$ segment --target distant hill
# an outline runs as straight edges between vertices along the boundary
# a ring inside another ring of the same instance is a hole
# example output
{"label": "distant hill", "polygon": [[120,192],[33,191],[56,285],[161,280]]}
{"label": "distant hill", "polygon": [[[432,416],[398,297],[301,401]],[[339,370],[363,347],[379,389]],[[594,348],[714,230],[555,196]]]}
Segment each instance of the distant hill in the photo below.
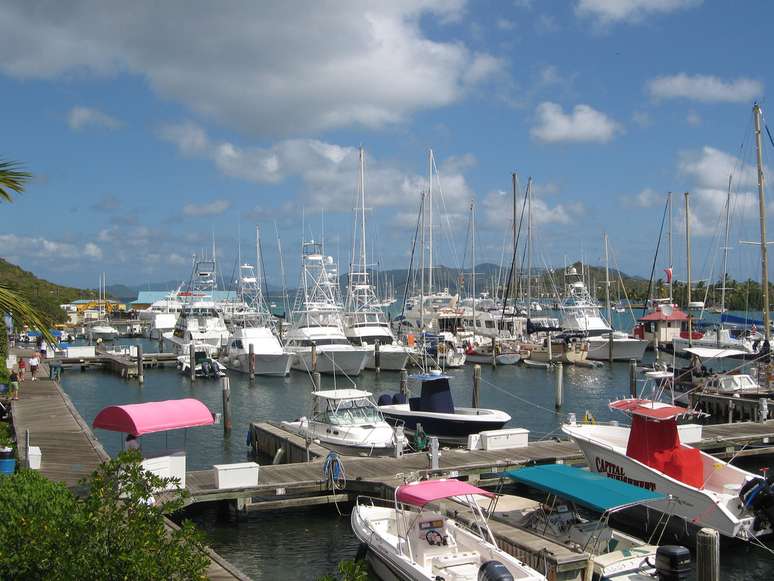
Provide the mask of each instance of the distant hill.
{"label": "distant hill", "polygon": [[33,274],[5,260],[0,257],[0,280],[27,299],[36,309],[55,322],[62,322],[66,320],[66,315],[59,305],[83,298],[96,298],[98,293],[94,290],[74,288],[58,285],[37,277]]}

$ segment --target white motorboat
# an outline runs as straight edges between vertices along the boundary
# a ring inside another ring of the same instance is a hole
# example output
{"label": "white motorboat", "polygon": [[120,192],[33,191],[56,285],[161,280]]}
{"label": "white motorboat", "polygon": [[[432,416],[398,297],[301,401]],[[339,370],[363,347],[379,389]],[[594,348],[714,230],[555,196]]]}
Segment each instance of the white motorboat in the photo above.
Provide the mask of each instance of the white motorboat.
{"label": "white motorboat", "polygon": [[741,351],[735,358],[754,358],[763,345],[763,335],[758,332],[751,332],[743,329],[721,328],[710,328],[703,332],[694,331],[690,342],[686,331],[672,339],[672,351],[677,355],[683,355],[690,347],[717,349]]}
{"label": "white motorboat", "polygon": [[165,298],[154,302],[147,308],[139,312],[138,316],[140,320],[148,321],[147,335],[150,339],[157,340],[163,338],[164,334],[168,333],[174,330],[175,324],[182,308],[182,303],[177,297],[177,290]]}
{"label": "white motorboat", "polygon": [[566,296],[560,307],[560,325],[566,331],[586,333],[590,336],[600,335],[611,331],[611,327],[604,319],[597,304],[592,298],[584,281],[584,272],[579,273],[574,266],[565,270],[565,279],[567,290]]}
{"label": "white motorboat", "polygon": [[286,349],[295,355],[291,363],[293,369],[309,372],[315,371],[328,374],[340,373],[349,376],[358,376],[365,366],[371,350],[365,347],[351,345],[344,332],[342,308],[339,293],[337,270],[332,257],[322,255],[322,245],[313,241],[303,244],[301,283],[298,290],[293,310],[293,324],[286,337]]}
{"label": "white motorboat", "polygon": [[[496,341],[494,355],[494,360],[497,365],[515,365],[522,359],[522,355],[527,353],[522,351],[519,345],[502,341]],[[466,363],[485,364],[491,364],[493,360],[492,346],[491,341],[485,341],[480,344],[476,344],[472,341],[467,344],[465,351],[466,359]]]}
{"label": "white motorboat", "polygon": [[612,332],[612,359],[618,361],[627,361],[631,359],[642,360],[648,344],[647,340],[631,337],[626,333],[619,331],[613,331],[611,332],[589,337],[587,340],[588,344],[588,351],[587,358],[592,360],[608,361],[610,357],[610,335]]}
{"label": "white motorboat", "polygon": [[[602,581],[648,581],[657,577],[658,553],[670,554],[671,561],[677,560],[681,572],[690,571],[690,552],[685,547],[673,546],[659,548],[611,526],[610,519],[614,513],[637,506],[646,506],[656,500],[665,500],[664,495],[592,472],[563,464],[551,464],[530,467],[504,472],[503,477],[517,481],[543,493],[547,497],[541,502],[509,495],[500,496],[491,513],[491,520],[503,522],[545,538],[575,551],[589,554],[593,565],[593,578]],[[660,527],[654,531],[654,538],[660,534]]]}
{"label": "white motorboat", "polygon": [[221,355],[221,359],[229,369],[246,373],[250,372],[250,346],[253,345],[253,370],[256,375],[277,376],[285,376],[289,374],[293,354],[285,349],[269,327],[265,326],[248,327],[237,327],[231,335]]}
{"label": "white motorboat", "polygon": [[114,341],[119,335],[119,331],[114,327],[106,323],[99,323],[88,327],[87,333],[91,341]]}
{"label": "white motorboat", "polygon": [[651,507],[679,516],[692,525],[713,528],[726,536],[747,539],[771,533],[774,516],[774,496],[766,494],[758,500],[767,499],[768,505],[758,507],[749,496],[751,490],[771,489],[772,483],[690,446],[681,443],[678,433],[677,418],[696,412],[661,402],[644,399],[623,399],[610,404],[611,408],[631,413],[633,423],[631,428],[625,426],[567,423],[562,428],[580,447],[591,469],[615,479],[658,492],[674,499],[674,502],[654,502]]}
{"label": "white motorboat", "polygon": [[294,422],[281,422],[285,428],[305,438],[318,442],[325,447],[345,455],[370,456],[378,456],[393,455],[397,446],[402,450],[407,443],[401,428],[395,428],[386,422],[380,410],[374,403],[371,392],[355,389],[338,389],[312,392],[313,408],[311,417],[302,417]]}
{"label": "white motorboat", "polygon": [[174,352],[180,355],[187,355],[191,344],[204,348],[211,354],[217,354],[221,347],[228,341],[229,333],[221,313],[217,310],[214,302],[207,300],[200,300],[184,304],[173,331],[164,335],[164,340],[170,345]]}
{"label": "white motorboat", "polygon": [[388,420],[402,423],[407,433],[414,434],[417,429],[417,424],[421,424],[423,431],[430,436],[437,436],[440,440],[457,443],[465,442],[470,434],[477,434],[482,431],[501,429],[511,418],[506,412],[492,409],[459,407],[454,405],[449,383],[449,376],[437,372],[411,377],[421,382],[421,396],[409,399],[407,403],[398,403],[401,398],[397,393],[395,397],[385,394],[379,397],[379,408]]}
{"label": "white motorboat", "polygon": [[463,367],[466,361],[466,350],[452,333],[444,331],[437,334],[427,333],[423,333],[420,339],[420,357],[422,357],[421,349],[424,349],[424,354],[442,368],[459,368]]}
{"label": "white motorboat", "polygon": [[[205,378],[217,378],[226,376],[226,367],[221,363],[211,357],[206,349],[197,349],[195,353],[195,367],[194,372],[196,377]],[[177,357],[177,367],[181,374],[186,375],[190,375],[190,355],[181,355]]]}
{"label": "white motorboat", "polygon": [[[360,497],[352,512],[351,521],[353,532],[368,549],[367,557],[378,577],[386,580],[433,581],[444,579],[448,581],[517,580],[543,581],[547,578],[499,548],[476,498],[494,497],[491,493],[458,480],[429,480],[401,485],[395,490],[394,506],[380,506],[373,500]],[[469,507],[475,520],[474,526],[466,526],[444,515],[433,504],[448,498],[453,498]]]}

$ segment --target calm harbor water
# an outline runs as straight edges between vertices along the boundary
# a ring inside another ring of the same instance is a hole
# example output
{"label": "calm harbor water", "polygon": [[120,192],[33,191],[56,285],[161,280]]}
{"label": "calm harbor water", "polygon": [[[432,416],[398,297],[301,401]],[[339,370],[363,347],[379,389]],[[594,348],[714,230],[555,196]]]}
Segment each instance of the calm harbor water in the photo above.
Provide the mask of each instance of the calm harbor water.
{"label": "calm harbor water", "polygon": [[[203,508],[191,516],[205,532],[213,548],[255,579],[314,579],[334,571],[339,560],[355,556],[358,543],[350,530],[348,516],[339,516],[333,508],[307,509],[253,515],[247,522],[235,523],[219,518],[215,508]],[[481,406],[505,410],[513,417],[509,425],[529,428],[532,440],[558,434],[563,417],[571,411],[581,416],[587,409],[599,420],[624,419],[606,409],[609,400],[628,393],[628,364],[617,363],[593,369],[565,366],[565,402],[561,413],[554,412],[554,372],[520,367],[482,367]],[[216,425],[165,434],[148,435],[142,438],[143,449],[148,452],[169,448],[187,448],[189,469],[205,469],[215,464],[244,461],[248,451],[245,441],[248,423],[252,421],[293,419],[308,412],[311,404],[311,381],[306,375],[294,372],[288,378],[257,378],[252,385],[244,374],[231,373],[233,432],[224,438],[222,426]],[[201,380],[192,383],[172,368],[146,370],[144,387],[105,372],[68,370],[63,376],[62,385],[89,424],[105,405],[190,397],[200,399],[213,411],[221,411],[221,385],[219,381]],[[745,546],[724,549],[722,559],[723,579],[770,579],[774,560],[761,550]],[[366,373],[357,378],[357,385],[376,394],[398,391],[398,373]],[[450,372],[455,400],[459,405],[470,405],[472,389],[472,366]],[[115,454],[123,447],[120,434],[96,430],[96,434],[110,454]],[[756,460],[744,467],[756,472],[764,461]],[[333,378],[323,376],[323,387],[334,387]],[[156,348],[153,343],[143,342],[146,353]],[[349,383],[338,378],[335,383],[342,388]]]}

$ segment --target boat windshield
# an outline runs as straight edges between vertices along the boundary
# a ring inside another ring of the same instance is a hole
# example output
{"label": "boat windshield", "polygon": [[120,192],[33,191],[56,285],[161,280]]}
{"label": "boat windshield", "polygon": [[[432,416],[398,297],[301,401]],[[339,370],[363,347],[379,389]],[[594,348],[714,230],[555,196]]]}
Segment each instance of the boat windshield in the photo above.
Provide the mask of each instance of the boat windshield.
{"label": "boat windshield", "polygon": [[315,419],[327,423],[334,425],[346,425],[369,424],[383,421],[382,414],[370,400],[364,398],[356,400],[342,400],[338,402],[330,401],[328,409],[318,415]]}

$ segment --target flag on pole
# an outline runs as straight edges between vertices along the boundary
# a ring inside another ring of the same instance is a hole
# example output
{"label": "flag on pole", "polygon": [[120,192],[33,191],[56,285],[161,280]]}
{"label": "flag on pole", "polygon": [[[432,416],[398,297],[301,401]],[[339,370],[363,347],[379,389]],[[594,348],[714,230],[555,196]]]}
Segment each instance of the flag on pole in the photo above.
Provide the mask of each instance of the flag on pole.
{"label": "flag on pole", "polygon": [[671,284],[672,280],[672,276],[673,272],[672,273],[672,268],[665,268],[664,271],[666,274],[666,280],[667,284]]}

